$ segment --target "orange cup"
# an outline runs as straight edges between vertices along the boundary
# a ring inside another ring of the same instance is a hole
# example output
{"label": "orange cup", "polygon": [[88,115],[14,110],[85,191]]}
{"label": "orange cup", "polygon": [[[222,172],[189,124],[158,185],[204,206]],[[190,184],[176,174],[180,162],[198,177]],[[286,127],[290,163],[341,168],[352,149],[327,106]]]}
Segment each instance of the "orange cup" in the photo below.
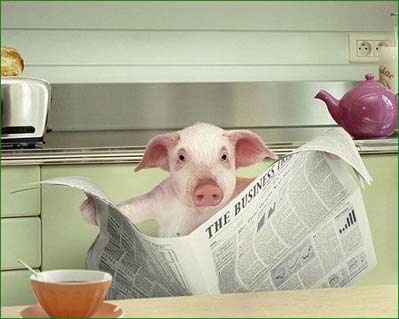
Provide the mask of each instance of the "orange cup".
{"label": "orange cup", "polygon": [[33,290],[39,303],[50,317],[90,317],[100,308],[104,301],[105,296],[111,284],[112,276],[106,272],[87,270],[56,270],[41,272],[39,277],[33,274],[30,278]]}

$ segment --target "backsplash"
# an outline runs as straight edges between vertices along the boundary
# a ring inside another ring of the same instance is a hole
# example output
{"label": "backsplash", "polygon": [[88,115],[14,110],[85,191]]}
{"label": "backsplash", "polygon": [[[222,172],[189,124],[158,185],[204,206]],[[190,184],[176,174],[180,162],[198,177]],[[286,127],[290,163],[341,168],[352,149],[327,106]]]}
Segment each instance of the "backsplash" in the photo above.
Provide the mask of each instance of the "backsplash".
{"label": "backsplash", "polygon": [[263,82],[183,83],[129,83],[53,84],[51,109],[49,114],[49,126],[55,131],[125,130],[175,129],[191,125],[198,121],[209,122],[224,127],[276,128],[289,127],[316,127],[336,125],[323,102],[315,99],[315,94],[323,87],[339,99],[358,82],[274,82]]}
{"label": "backsplash", "polygon": [[189,82],[270,81],[323,81],[361,80],[366,72],[378,72],[377,64],[348,64],[348,31],[391,31],[389,13],[396,10],[396,1],[352,2],[220,2],[103,2],[21,2],[1,1],[2,43],[19,49],[26,63],[25,76],[43,77],[53,83],[136,82]]}

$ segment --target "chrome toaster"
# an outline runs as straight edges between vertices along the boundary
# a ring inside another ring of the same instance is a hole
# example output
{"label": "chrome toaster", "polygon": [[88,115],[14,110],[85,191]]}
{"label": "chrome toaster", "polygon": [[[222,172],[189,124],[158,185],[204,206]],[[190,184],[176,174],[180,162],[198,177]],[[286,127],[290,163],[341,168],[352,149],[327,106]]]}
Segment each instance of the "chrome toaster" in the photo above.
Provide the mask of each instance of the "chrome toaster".
{"label": "chrome toaster", "polygon": [[22,77],[1,77],[1,119],[2,123],[1,132],[1,141],[2,147],[15,147],[19,146],[26,147],[44,143],[44,137],[47,131],[47,125],[51,96],[51,87],[49,83],[41,79]]}

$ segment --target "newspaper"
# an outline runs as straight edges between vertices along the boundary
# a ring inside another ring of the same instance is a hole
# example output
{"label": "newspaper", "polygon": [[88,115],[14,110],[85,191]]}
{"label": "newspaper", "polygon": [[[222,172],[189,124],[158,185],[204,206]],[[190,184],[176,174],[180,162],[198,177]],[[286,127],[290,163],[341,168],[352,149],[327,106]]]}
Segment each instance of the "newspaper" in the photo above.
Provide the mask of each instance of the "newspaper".
{"label": "newspaper", "polygon": [[115,299],[225,293],[329,287],[340,287],[350,285],[377,263],[360,187],[359,178],[369,184],[371,180],[351,138],[342,128],[331,130],[277,161],[267,169],[225,207],[187,236],[175,238],[155,238],[143,234],[93,182],[83,177],[67,177],[43,181],[43,185],[59,185],[79,189],[95,200],[99,235],[88,251],[86,268],[107,271],[114,278],[107,298]]}

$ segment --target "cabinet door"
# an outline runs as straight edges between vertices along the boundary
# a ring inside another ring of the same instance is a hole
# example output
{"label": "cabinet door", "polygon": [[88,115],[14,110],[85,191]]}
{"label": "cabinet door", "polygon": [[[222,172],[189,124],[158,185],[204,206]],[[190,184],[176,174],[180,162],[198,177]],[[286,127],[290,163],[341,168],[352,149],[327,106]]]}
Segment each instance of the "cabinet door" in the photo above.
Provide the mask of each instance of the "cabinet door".
{"label": "cabinet door", "polygon": [[21,269],[24,267],[17,262],[17,258],[20,258],[32,267],[40,267],[41,263],[41,225],[39,217],[29,217],[27,218],[1,218],[1,269]]}
{"label": "cabinet door", "polygon": [[[86,196],[81,192],[63,187],[43,187],[42,194],[43,254],[42,270],[61,268],[84,268],[87,251],[98,233],[97,227],[85,223],[82,218],[79,207]],[[63,176],[86,176],[94,181],[117,203],[150,190],[160,182],[167,174],[160,170],[147,170],[137,173],[133,173],[134,165],[130,164],[109,164],[97,165],[81,165],[47,166],[42,167],[42,180]],[[151,222],[139,226],[145,233],[154,234],[154,226]]]}
{"label": "cabinet door", "polygon": [[32,290],[30,280],[31,273],[26,270],[17,270],[13,271],[1,271],[1,306],[29,305],[36,303],[36,299]]}
{"label": "cabinet door", "polygon": [[397,284],[398,278],[398,159],[397,155],[367,155],[362,158],[373,180],[371,185],[362,190],[365,206],[367,210],[369,223],[372,235],[377,258],[377,265],[370,272],[360,279],[359,284],[369,285],[374,284]]}
{"label": "cabinet door", "polygon": [[24,166],[16,167],[18,166],[9,167],[2,167],[1,178],[1,217],[24,216],[34,216],[40,214],[40,188],[11,194],[11,192],[25,187],[30,183],[40,182],[40,168],[37,166]]}

